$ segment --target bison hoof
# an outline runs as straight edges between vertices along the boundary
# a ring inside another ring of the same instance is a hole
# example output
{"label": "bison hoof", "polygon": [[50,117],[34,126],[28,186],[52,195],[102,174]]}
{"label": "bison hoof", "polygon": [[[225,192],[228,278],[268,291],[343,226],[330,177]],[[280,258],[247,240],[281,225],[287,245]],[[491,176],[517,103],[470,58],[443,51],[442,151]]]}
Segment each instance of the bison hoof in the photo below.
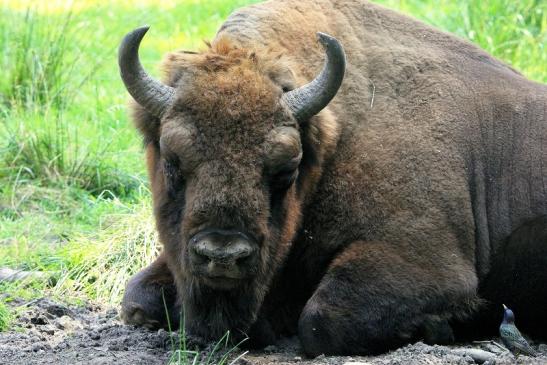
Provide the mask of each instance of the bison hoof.
{"label": "bison hoof", "polygon": [[142,326],[148,329],[158,329],[163,326],[157,319],[149,317],[144,309],[137,303],[131,302],[123,305],[120,316],[123,322],[128,325]]}
{"label": "bison hoof", "polygon": [[446,345],[454,343],[455,339],[452,327],[447,320],[436,316],[430,316],[425,318],[422,326],[423,336],[424,342],[428,344],[433,344]]}
{"label": "bison hoof", "polygon": [[299,330],[298,330],[300,341],[304,351],[308,357],[314,358],[322,354],[329,355],[335,352],[333,340],[334,340],[330,335],[329,327],[325,326],[326,320],[318,313],[307,313],[299,319]]}

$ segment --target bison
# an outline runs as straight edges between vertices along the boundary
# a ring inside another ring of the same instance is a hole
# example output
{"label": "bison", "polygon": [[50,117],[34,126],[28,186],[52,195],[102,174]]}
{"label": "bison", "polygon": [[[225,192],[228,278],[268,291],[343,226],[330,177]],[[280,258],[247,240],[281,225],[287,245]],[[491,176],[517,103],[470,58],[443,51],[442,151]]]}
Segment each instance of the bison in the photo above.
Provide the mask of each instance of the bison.
{"label": "bison", "polygon": [[165,78],[162,83],[148,75],[139,63],[138,48],[148,28],[138,28],[125,36],[118,54],[122,80],[134,100],[133,119],[144,139],[155,217],[163,250],[155,262],[135,275],[128,283],[122,305],[124,322],[156,328],[179,320],[176,314],[183,312],[186,333],[205,340],[218,339],[228,330],[260,347],[283,335],[297,333],[306,354],[375,354],[420,339],[433,343],[447,343],[477,326],[488,329],[492,312],[498,321],[502,301],[519,313],[519,325],[531,335],[542,335],[547,324],[547,87],[526,79],[520,73],[471,44],[388,9],[362,0],[276,0],[246,7],[231,14],[207,48],[200,52],[181,51],[168,54],[164,62]]}

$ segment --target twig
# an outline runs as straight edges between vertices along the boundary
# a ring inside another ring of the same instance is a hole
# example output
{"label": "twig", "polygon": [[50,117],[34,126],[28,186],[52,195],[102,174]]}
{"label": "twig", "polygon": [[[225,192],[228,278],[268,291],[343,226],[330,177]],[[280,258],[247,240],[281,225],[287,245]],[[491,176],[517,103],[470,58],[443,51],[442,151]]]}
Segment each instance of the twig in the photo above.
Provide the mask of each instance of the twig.
{"label": "twig", "polygon": [[370,106],[371,110],[372,109],[374,101],[375,93],[375,86],[374,82],[371,81],[373,88],[371,101]]}
{"label": "twig", "polygon": [[474,344],[490,344],[494,345],[504,351],[504,352],[509,350],[508,349],[496,342],[492,340],[487,340],[483,341],[473,341]]}
{"label": "twig", "polygon": [[496,346],[503,350],[504,351],[509,351],[509,350],[495,341],[492,340],[491,343]]}

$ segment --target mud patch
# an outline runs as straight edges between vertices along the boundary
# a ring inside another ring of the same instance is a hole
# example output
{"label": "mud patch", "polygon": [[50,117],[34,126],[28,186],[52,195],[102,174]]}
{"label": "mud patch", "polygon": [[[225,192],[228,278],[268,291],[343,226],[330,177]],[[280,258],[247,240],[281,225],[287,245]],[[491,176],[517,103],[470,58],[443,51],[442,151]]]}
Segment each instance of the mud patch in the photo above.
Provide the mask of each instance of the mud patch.
{"label": "mud patch", "polygon": [[[154,331],[122,325],[115,309],[107,309],[92,305],[77,307],[69,306],[47,299],[41,299],[25,303],[15,303],[23,308],[12,331],[0,333],[0,364],[19,364],[23,365],[42,364],[91,364],[98,365],[167,364],[173,350],[173,343],[178,343],[177,335],[163,330]],[[535,344],[534,348],[541,354],[539,358],[531,358],[523,356],[516,359],[496,346],[488,343],[458,346],[433,346],[417,343],[380,356],[368,357],[327,357],[323,356],[313,359],[306,359],[302,353],[296,338],[282,339],[276,346],[269,346],[262,350],[250,352],[237,361],[238,364],[249,365],[289,364],[330,365],[339,364],[356,365],[471,364],[477,363],[492,364],[547,364],[547,345]],[[478,348],[485,352],[472,352]],[[486,361],[479,357],[487,355]]]}
{"label": "mud patch", "polygon": [[168,358],[169,333],[165,331],[152,332],[147,330],[121,325],[115,309],[105,310],[96,306],[70,307],[45,298],[25,304],[26,308],[16,321],[16,330],[0,334],[0,363],[13,364],[102,364],[167,364]]}

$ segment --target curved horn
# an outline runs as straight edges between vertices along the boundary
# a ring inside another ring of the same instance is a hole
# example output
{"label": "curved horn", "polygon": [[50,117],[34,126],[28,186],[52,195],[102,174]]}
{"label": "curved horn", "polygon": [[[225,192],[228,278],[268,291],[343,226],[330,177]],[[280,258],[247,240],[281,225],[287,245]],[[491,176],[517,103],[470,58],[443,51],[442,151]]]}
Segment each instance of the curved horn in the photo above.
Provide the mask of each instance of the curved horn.
{"label": "curved horn", "polygon": [[129,94],[143,107],[153,115],[160,118],[174,99],[175,89],[156,80],[147,74],[141,65],[138,54],[139,46],[142,39],[148,30],[150,26],[145,26],[136,29],[126,35],[123,39],[118,50],[118,60],[121,77]]}
{"label": "curved horn", "polygon": [[282,97],[283,101],[292,112],[296,119],[300,122],[305,121],[322,110],[332,99],[336,94],[342,82],[345,71],[346,60],[345,53],[342,46],[337,39],[324,33],[318,32],[318,40],[322,45],[326,52],[327,57],[321,72],[316,78],[309,83],[298,88],[285,93]]}

